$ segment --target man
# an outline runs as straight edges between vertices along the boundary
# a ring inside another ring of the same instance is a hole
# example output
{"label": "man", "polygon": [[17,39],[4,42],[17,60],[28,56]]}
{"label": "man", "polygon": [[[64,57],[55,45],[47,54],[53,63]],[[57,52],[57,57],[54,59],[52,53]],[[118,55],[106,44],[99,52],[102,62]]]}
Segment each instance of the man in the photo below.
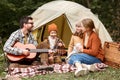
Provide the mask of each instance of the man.
{"label": "man", "polygon": [[[6,54],[8,58],[10,63],[8,67],[9,70],[8,70],[10,74],[12,73],[12,69],[15,68],[30,68],[26,70],[29,70],[31,67],[33,71],[37,71],[33,69],[36,69],[29,66],[33,65],[31,66],[40,65],[40,61],[39,63],[36,58],[37,58],[37,55],[34,56],[34,58],[32,54],[33,59],[32,57],[32,59],[27,59],[25,58],[31,55],[30,52],[30,50],[25,48],[25,47],[29,47],[28,48],[32,46],[31,50],[32,48],[36,49],[37,44],[38,45],[36,40],[34,40],[34,38],[31,32],[33,27],[33,18],[28,16],[24,16],[26,17],[22,17],[20,21],[20,29],[17,30],[12,33],[9,38],[6,42],[3,48],[3,50],[8,54]],[[39,66],[41,67],[37,70],[39,71],[44,70],[49,71],[53,71],[53,67],[51,66]],[[12,77],[8,77],[8,79],[12,80],[15,79],[19,79],[19,77],[18,77],[10,76]],[[19,58],[21,58],[22,57],[26,57],[24,58],[23,58],[19,60]],[[28,45],[30,46],[25,46]],[[18,44],[20,45],[17,45]],[[22,47],[19,47],[20,46]]]}
{"label": "man", "polygon": [[[26,17],[22,17],[20,21],[20,29],[17,30],[12,33],[9,38],[6,42],[4,46],[3,50],[8,54],[19,56],[22,55],[26,56],[30,55],[30,54],[29,50],[25,49],[23,49],[16,47],[12,47],[18,42],[19,42],[23,44],[32,44],[36,46],[37,46],[37,41],[35,41],[33,36],[31,32],[33,27],[33,18],[28,16],[24,16]],[[27,62],[27,60],[20,60],[21,61],[16,61],[17,63],[24,64],[32,64],[33,60],[28,60],[30,62]],[[11,61],[12,62],[15,60]]]}

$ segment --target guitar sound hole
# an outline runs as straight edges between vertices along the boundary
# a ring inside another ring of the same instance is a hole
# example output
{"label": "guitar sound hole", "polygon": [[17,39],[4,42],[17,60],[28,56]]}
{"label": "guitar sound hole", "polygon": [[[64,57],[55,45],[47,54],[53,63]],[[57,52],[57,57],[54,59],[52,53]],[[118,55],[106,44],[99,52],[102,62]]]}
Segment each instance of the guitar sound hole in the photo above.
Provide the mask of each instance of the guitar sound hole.
{"label": "guitar sound hole", "polygon": [[26,50],[30,51],[29,47],[28,49],[27,47]]}

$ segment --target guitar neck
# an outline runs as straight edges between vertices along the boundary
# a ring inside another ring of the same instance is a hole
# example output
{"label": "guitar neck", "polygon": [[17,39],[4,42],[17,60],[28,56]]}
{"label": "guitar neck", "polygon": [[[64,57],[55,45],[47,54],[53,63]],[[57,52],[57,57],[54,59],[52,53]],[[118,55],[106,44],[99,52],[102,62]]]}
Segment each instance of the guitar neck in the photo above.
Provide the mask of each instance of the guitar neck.
{"label": "guitar neck", "polygon": [[29,49],[30,53],[42,52],[49,52],[49,49],[30,49],[30,51]]}

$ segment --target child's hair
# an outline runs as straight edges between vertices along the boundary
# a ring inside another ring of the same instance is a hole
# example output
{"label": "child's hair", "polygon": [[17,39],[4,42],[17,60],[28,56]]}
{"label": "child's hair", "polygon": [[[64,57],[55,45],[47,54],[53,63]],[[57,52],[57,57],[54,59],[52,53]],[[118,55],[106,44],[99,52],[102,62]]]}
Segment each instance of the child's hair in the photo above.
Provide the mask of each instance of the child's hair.
{"label": "child's hair", "polygon": [[77,36],[79,36],[77,37],[83,38],[83,32],[82,31],[78,32],[80,33],[76,32],[72,35]]}

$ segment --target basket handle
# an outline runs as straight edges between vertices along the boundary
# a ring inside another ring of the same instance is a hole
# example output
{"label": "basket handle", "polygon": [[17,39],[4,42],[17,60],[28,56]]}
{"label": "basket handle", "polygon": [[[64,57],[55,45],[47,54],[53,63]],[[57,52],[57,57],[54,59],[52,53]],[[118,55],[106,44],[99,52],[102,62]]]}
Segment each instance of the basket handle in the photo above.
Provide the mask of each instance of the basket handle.
{"label": "basket handle", "polygon": [[109,46],[109,42],[107,42],[105,43],[107,48],[109,48],[110,44]]}
{"label": "basket handle", "polygon": [[[105,42],[106,48],[109,48],[110,47],[110,43],[109,42]],[[118,47],[118,51],[120,51],[120,45],[117,41]]]}

